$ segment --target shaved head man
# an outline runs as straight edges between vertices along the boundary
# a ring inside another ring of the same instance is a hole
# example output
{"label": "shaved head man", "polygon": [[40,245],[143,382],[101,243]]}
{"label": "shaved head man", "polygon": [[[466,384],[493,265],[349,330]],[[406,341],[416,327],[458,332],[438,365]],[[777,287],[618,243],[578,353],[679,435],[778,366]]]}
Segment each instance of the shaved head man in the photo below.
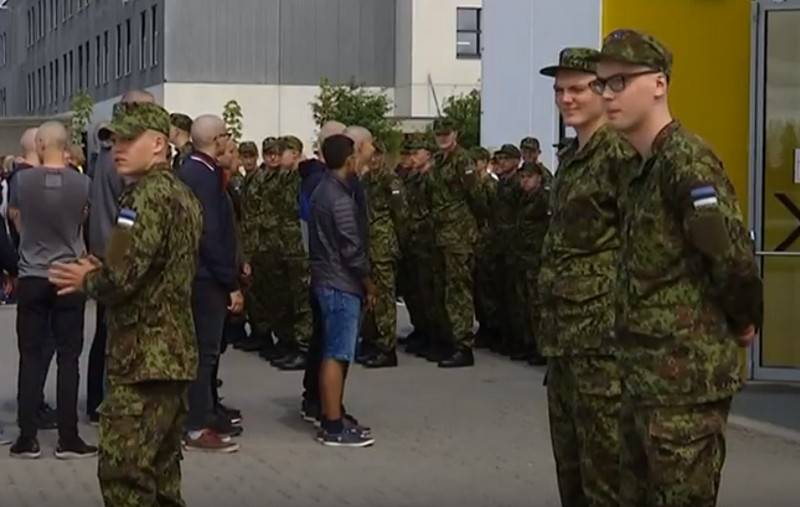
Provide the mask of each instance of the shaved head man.
{"label": "shaved head man", "polygon": [[347,127],[343,123],[333,120],[331,120],[322,125],[319,132],[317,144],[318,148],[318,155],[322,160],[323,158],[321,147],[326,139],[331,136],[344,133]]}
{"label": "shaved head man", "polygon": [[75,262],[86,254],[82,231],[89,194],[89,178],[66,167],[65,154],[69,138],[67,129],[59,122],[45,122],[33,135],[33,145],[41,164],[17,173],[9,205],[17,210],[16,223],[20,234],[17,321],[19,341],[18,414],[20,436],[10,450],[13,457],[36,458],[42,455],[37,438],[39,412],[43,399],[43,387],[50,361],[46,358],[52,346],[47,341],[54,337],[58,361],[57,412],[59,439],[56,456],[63,459],[90,457],[97,453],[96,447],[88,445],[79,437],[77,410],[79,379],[79,358],[82,351],[85,297],[79,294],[56,295],[55,287],[48,281],[48,268],[55,262]]}
{"label": "shaved head man", "polygon": [[22,159],[31,166],[39,165],[40,161],[37,154],[36,147],[36,136],[39,128],[30,128],[24,132],[20,140],[20,145],[22,149]]}
{"label": "shaved head man", "polygon": [[347,127],[343,134],[353,140],[355,147],[355,152],[357,159],[357,164],[358,172],[361,173],[367,169],[371,158],[375,151],[372,133],[364,127],[355,125]]}
{"label": "shaved head man", "polygon": [[138,90],[131,90],[125,93],[119,102],[129,104],[132,103],[157,103],[153,94],[145,90],[136,89]]}
{"label": "shaved head man", "polygon": [[220,117],[213,115],[201,115],[193,123],[191,130],[191,137],[194,148],[216,160],[224,153],[227,142],[229,138],[224,121]]}

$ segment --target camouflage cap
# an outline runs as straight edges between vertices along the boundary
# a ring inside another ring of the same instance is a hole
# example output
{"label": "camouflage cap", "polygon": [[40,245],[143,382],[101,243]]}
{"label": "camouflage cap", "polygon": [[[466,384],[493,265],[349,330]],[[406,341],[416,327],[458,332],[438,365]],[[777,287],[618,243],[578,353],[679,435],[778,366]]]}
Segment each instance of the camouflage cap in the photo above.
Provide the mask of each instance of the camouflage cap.
{"label": "camouflage cap", "polygon": [[291,135],[280,137],[280,139],[284,150],[294,150],[301,153],[303,152],[303,145],[302,141],[298,138]]}
{"label": "camouflage cap", "polygon": [[258,156],[258,149],[254,141],[244,141],[238,146],[238,151],[241,156]]}
{"label": "camouflage cap", "polygon": [[540,74],[551,77],[555,77],[557,73],[562,70],[570,70],[592,74],[596,74],[598,51],[590,48],[565,48],[560,52],[559,59],[559,64],[546,67],[540,70]]}
{"label": "camouflage cap", "polygon": [[276,137],[271,136],[265,138],[262,142],[262,154],[265,155],[269,153],[274,153],[282,151],[281,143],[280,139]]}
{"label": "camouflage cap", "polygon": [[170,115],[162,106],[152,103],[125,103],[115,109],[114,115],[110,124],[108,130],[120,137],[126,139],[132,139],[136,138],[147,130],[155,131],[169,137],[170,127]]}
{"label": "camouflage cap", "polygon": [[491,156],[490,152],[487,149],[480,146],[475,146],[469,152],[471,157],[473,161],[486,161],[490,160]]}
{"label": "camouflage cap", "polygon": [[541,151],[539,140],[533,137],[524,137],[520,142],[520,149],[524,150]]}
{"label": "camouflage cap", "polygon": [[433,130],[435,134],[448,134],[458,130],[456,125],[454,121],[449,118],[445,117],[443,118],[438,118],[434,121],[433,126]]}
{"label": "camouflage cap", "polygon": [[670,76],[673,58],[671,53],[666,47],[653,37],[644,33],[628,29],[621,29],[612,32],[605,38],[601,52],[597,56],[597,61],[613,61],[637,65],[642,65]]}
{"label": "camouflage cap", "polygon": [[186,132],[190,132],[192,127],[193,121],[188,115],[181,113],[172,113],[170,116],[170,124]]}
{"label": "camouflage cap", "polygon": [[503,144],[499,150],[495,151],[494,156],[497,158],[506,158],[517,159],[522,157],[520,150],[512,144]]}

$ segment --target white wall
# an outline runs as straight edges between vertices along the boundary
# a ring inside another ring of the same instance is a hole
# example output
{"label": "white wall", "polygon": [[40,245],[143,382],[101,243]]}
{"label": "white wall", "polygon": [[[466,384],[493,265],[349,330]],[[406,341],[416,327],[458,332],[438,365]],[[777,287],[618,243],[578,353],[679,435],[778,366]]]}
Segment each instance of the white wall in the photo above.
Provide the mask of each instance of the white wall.
{"label": "white wall", "polygon": [[555,150],[550,146],[558,141],[558,113],[553,102],[552,79],[539,75],[539,69],[557,62],[560,50],[567,46],[599,47],[601,40],[601,0],[483,0],[482,144],[486,146],[499,146],[504,143],[517,143],[525,136],[532,135],[540,139],[543,149],[543,160],[549,167],[555,167]]}
{"label": "white wall", "polygon": [[[481,61],[477,59],[457,59],[456,52],[457,7],[481,7],[482,0],[397,0],[397,63],[395,95],[398,99],[396,105],[396,114],[403,116],[433,116],[437,114],[436,103],[428,81],[429,76],[433,82],[440,108],[446,98],[455,94],[466,93],[481,86]],[[411,44],[410,59],[406,40],[410,38]]]}

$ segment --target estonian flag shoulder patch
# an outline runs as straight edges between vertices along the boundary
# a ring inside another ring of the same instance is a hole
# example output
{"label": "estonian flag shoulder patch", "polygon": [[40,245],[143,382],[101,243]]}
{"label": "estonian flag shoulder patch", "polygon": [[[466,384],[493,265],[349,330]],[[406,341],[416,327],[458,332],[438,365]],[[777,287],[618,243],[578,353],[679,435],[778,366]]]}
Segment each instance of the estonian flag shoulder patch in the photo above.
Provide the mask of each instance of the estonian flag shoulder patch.
{"label": "estonian flag shoulder patch", "polygon": [[117,220],[117,225],[123,228],[127,229],[133,227],[136,221],[137,213],[133,210],[128,208],[123,208],[119,212]]}
{"label": "estonian flag shoulder patch", "polygon": [[702,185],[704,186],[697,187],[691,190],[691,196],[694,208],[698,209],[710,207],[716,207],[718,204],[718,198],[716,188],[712,185]]}

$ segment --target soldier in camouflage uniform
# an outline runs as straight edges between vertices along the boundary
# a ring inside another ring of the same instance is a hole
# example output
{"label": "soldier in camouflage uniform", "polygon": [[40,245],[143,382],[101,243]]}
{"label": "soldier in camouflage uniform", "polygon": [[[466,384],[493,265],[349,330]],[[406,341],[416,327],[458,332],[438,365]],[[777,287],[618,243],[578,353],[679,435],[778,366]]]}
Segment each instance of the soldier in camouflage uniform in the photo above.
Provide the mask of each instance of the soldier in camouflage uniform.
{"label": "soldier in camouflage uniform", "polygon": [[304,370],[306,362],[306,354],[312,330],[311,312],[309,298],[310,275],[308,258],[303,246],[299,212],[299,202],[301,179],[298,168],[303,152],[303,143],[293,135],[280,138],[281,164],[274,186],[265,197],[272,201],[275,233],[271,239],[261,236],[260,240],[268,244],[269,263],[267,285],[264,290],[269,293],[268,317],[273,323],[272,328],[286,353],[272,360],[272,365],[283,370]]}
{"label": "soldier in camouflage uniform", "polygon": [[396,347],[397,343],[396,334],[397,317],[396,304],[396,275],[400,251],[398,239],[398,227],[401,227],[401,214],[406,207],[401,179],[385,164],[384,146],[376,142],[374,153],[369,164],[369,170],[361,177],[367,195],[369,232],[369,254],[372,279],[378,289],[378,297],[374,309],[365,315],[363,330],[363,340],[370,354],[361,361],[367,368],[397,367]]}
{"label": "soldier in camouflage uniform", "polygon": [[109,243],[105,265],[93,258],[66,265],[55,264],[50,273],[52,282],[66,292],[81,290],[106,305],[109,330],[106,370],[108,391],[100,409],[100,455],[97,473],[106,506],[185,505],[181,497],[181,444],[189,384],[195,377],[198,359],[190,300],[202,226],[200,204],[169,168],[168,155],[169,114],[156,104],[132,104],[116,111],[110,127],[115,136],[114,152],[125,156],[117,165],[118,173],[135,182],[121,195],[119,215]]}
{"label": "soldier in camouflage uniform", "polygon": [[228,190],[234,205],[234,210],[236,214],[237,220],[241,220],[241,204],[244,192],[244,188],[247,175],[252,173],[257,169],[258,153],[258,149],[255,143],[251,141],[244,141],[238,147],[239,162],[244,172],[239,171],[238,168],[234,168],[228,184]]}
{"label": "soldier in camouflage uniform", "polygon": [[172,161],[172,169],[177,171],[192,152],[193,148],[190,138],[191,128],[194,121],[188,116],[181,113],[173,113],[170,117],[170,141],[175,147],[175,152]]}
{"label": "soldier in camouflage uniform", "polygon": [[617,334],[622,383],[620,506],[681,506],[704,507],[715,505],[725,453],[725,430],[732,397],[742,386],[737,346],[750,344],[762,320],[762,287],[754,254],[733,188],[718,157],[705,142],[671,118],[668,101],[672,56],[654,37],[630,30],[617,30],[605,39],[593,88],[605,98],[610,125],[630,141],[643,160],[623,182],[623,211],[619,307]]}
{"label": "soldier in camouflage uniform", "polygon": [[477,147],[469,151],[480,180],[478,192],[481,197],[480,204],[475,211],[478,225],[478,239],[475,252],[474,287],[474,294],[476,318],[480,326],[475,338],[476,349],[490,347],[498,338],[500,325],[499,294],[496,289],[498,274],[498,243],[495,236],[493,213],[498,181],[498,175],[489,172],[489,163],[491,155],[485,148]]}
{"label": "soldier in camouflage uniform", "polygon": [[540,307],[538,341],[541,353],[550,360],[547,381],[550,428],[562,505],[618,506],[619,472],[619,447],[620,379],[617,363],[617,344],[614,338],[614,288],[616,284],[621,222],[619,181],[632,168],[636,158],[633,149],[605,124],[605,112],[602,98],[591,90],[590,84],[596,77],[596,49],[568,48],[561,52],[558,64],[540,70],[543,75],[555,78],[555,99],[566,125],[575,129],[578,135],[558,152],[560,163],[551,192],[551,220],[544,244],[538,290]]}
{"label": "soldier in camouflage uniform", "polygon": [[474,318],[473,279],[474,250],[477,239],[477,224],[471,207],[474,203],[477,186],[477,178],[472,161],[466,151],[457,144],[458,133],[453,122],[447,118],[435,121],[434,130],[440,151],[436,155],[431,173],[430,192],[431,212],[434,226],[435,244],[434,264],[436,276],[434,286],[437,338],[441,340],[444,347],[440,355],[435,351],[428,355],[440,359],[439,366],[445,368],[472,366],[474,362],[473,353],[474,336],[472,331]]}

